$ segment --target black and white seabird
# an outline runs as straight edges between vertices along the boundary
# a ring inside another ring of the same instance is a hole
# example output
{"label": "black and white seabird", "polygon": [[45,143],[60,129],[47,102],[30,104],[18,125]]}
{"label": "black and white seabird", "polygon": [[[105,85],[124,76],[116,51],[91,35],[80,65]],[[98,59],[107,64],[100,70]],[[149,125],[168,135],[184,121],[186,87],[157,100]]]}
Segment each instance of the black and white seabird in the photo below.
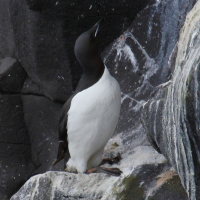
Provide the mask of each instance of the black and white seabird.
{"label": "black and white seabird", "polygon": [[[74,50],[77,59],[83,69],[83,74],[74,93],[71,96],[66,102],[63,107],[59,123],[59,146],[57,159],[53,165],[57,164],[61,159],[65,158],[66,167],[66,171],[85,173],[91,169],[99,166],[102,161],[102,154],[106,144],[113,134],[117,124],[120,112],[121,102],[121,94],[119,85],[115,78],[112,77],[101,59],[98,49],[97,41],[96,37],[102,20],[100,20],[90,29],[80,35],[76,41]],[[113,170],[117,175],[121,171],[116,168],[109,169],[107,168],[100,168],[108,172]]]}

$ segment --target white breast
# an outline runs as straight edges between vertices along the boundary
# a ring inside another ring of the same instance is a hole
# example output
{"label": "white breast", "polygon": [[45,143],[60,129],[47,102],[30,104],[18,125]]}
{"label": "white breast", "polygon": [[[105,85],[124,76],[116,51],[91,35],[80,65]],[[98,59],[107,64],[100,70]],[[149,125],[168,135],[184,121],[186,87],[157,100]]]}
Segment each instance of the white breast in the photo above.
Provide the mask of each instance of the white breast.
{"label": "white breast", "polygon": [[101,158],[103,150],[106,144],[112,135],[116,127],[119,116],[121,103],[121,94],[119,85],[116,80],[112,77],[106,67],[105,68],[104,73],[101,78],[97,83],[85,90],[77,94],[72,100],[70,109],[68,113],[68,121],[67,125],[68,133],[68,145],[71,158],[78,172],[85,172],[89,168],[96,166],[101,163]]}

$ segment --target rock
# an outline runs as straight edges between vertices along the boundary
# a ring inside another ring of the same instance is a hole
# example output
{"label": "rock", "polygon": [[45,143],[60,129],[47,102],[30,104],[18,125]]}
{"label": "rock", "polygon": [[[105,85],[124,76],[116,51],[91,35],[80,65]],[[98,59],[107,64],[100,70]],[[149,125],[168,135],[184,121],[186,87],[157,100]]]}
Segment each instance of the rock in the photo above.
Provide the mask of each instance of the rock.
{"label": "rock", "polygon": [[[134,2],[130,0],[126,1],[121,0],[115,1],[110,1],[110,2],[99,0],[101,1],[95,2],[91,0],[87,1],[75,1],[69,0],[68,2],[61,0],[50,0],[52,1],[44,0],[26,0],[28,5],[31,10],[37,11],[41,11],[44,13],[56,16],[65,17],[69,17],[73,16],[77,18],[84,18],[98,16],[96,15],[103,16],[115,15],[128,16],[135,16],[139,11],[140,10],[148,5],[153,3],[155,1],[149,0],[136,1]],[[136,12],[129,12],[131,11],[135,10],[134,11]],[[67,10],[68,12],[65,11]]]}
{"label": "rock", "polygon": [[[27,73],[29,79],[35,87],[29,87],[26,81],[22,91],[25,94],[36,94],[45,96],[54,101],[64,102],[75,88],[82,72],[82,70],[76,60],[73,51],[76,38],[83,32],[96,23],[100,16],[108,15],[108,19],[102,32],[100,44],[100,49],[101,51],[111,42],[127,28],[137,13],[149,3],[149,0],[138,1],[134,3],[131,1],[129,2],[131,6],[127,6],[127,2],[121,1],[119,3],[113,2],[109,2],[109,6],[103,2],[98,3],[90,2],[85,2],[79,1],[77,7],[75,2],[67,1],[32,1],[19,0],[8,3],[1,3],[5,8],[3,11],[8,18],[7,20],[12,24],[13,29],[10,31],[10,26],[3,27],[4,35],[9,31],[13,33],[9,35],[13,42],[8,51],[9,56],[16,55],[13,57],[19,59],[23,67]],[[7,53],[2,49],[2,56]],[[9,10],[9,13],[5,12],[4,10]],[[112,23],[112,29],[109,28]],[[38,92],[37,88],[40,88]]]}
{"label": "rock", "polygon": [[[110,1],[108,6],[104,6],[107,1],[99,1],[99,6],[94,1],[90,10],[90,1],[70,2],[72,1],[17,0],[6,3],[0,0],[2,14],[8,17],[7,21],[12,25],[3,27],[3,33],[10,31],[3,46],[9,45],[4,49],[0,48],[1,59],[8,56],[18,59],[27,74],[21,93],[22,94],[24,118],[30,138],[32,159],[36,169],[31,173],[43,173],[48,170],[52,171],[51,165],[56,157],[58,140],[57,129],[59,114],[62,104],[68,97],[77,84],[81,74],[81,69],[74,56],[73,49],[76,38],[85,30],[96,22],[106,12],[107,18],[99,36],[100,40],[100,52],[110,43],[114,42],[101,54],[112,75],[119,81],[122,91],[122,109],[119,124],[115,134],[106,146],[104,154],[105,157],[114,157],[119,151],[123,158],[119,165],[113,165],[120,168],[124,173],[120,178],[112,177],[103,174],[81,175],[72,174],[61,172],[48,172],[42,175],[38,175],[29,180],[12,199],[30,199],[30,195],[39,198],[43,197],[48,199],[50,195],[58,199],[66,198],[71,199],[75,198],[90,199],[105,197],[111,199],[128,198],[136,192],[139,199],[142,194],[145,198],[170,199],[183,200],[187,199],[178,177],[168,164],[163,156],[157,153],[151,148],[140,120],[140,109],[153,95],[159,99],[158,89],[164,97],[165,91],[156,87],[161,83],[164,83],[171,78],[171,71],[173,71],[173,55],[170,66],[166,65],[177,41],[180,29],[184,23],[186,15],[197,0],[151,1],[127,1]],[[155,141],[153,135],[147,134],[157,151],[162,151]],[[52,170],[59,170],[63,168],[62,162]],[[127,31],[121,34],[135,17],[134,21]],[[137,11],[142,10],[136,18]],[[2,42],[4,37],[0,36]],[[121,36],[113,42],[119,35]]]}
{"label": "rock", "polygon": [[[44,97],[37,96],[33,95],[23,95],[22,97],[25,123],[27,127],[30,138],[31,146],[31,151],[33,163],[38,167],[35,173],[43,173],[51,169],[52,165],[55,160],[57,156],[58,140],[58,123],[60,115],[60,111],[63,106],[55,103]],[[63,170],[64,163],[62,161],[52,169],[56,170]]]}
{"label": "rock", "polygon": [[180,36],[177,48],[177,53],[174,71],[172,75],[172,80],[164,85],[160,85],[157,92],[152,99],[147,102],[144,106],[142,120],[147,133],[149,136],[159,148],[161,152],[170,162],[177,172],[181,179],[181,181],[190,199],[193,200],[199,199],[200,193],[199,189],[200,185],[200,175],[199,171],[200,167],[200,162],[199,157],[200,153],[199,142],[199,112],[200,108],[199,101],[199,65],[200,51],[199,47],[200,41],[198,35],[199,35],[200,19],[200,1],[198,1],[190,13],[187,15],[185,23],[180,33]]}
{"label": "rock", "polygon": [[0,95],[0,111],[1,109],[0,116],[0,177],[1,175],[0,184],[0,199],[5,200],[9,199],[13,193],[17,191],[34,172],[35,168],[32,162],[31,155],[31,146],[27,130],[24,121],[23,108],[21,99],[20,95]]}
{"label": "rock", "polygon": [[[9,7],[10,11],[10,16],[14,34],[17,56],[20,61],[22,66],[27,73],[29,78],[38,86],[44,95],[54,101],[64,101],[68,98],[72,91],[70,70],[69,67],[69,61],[65,45],[66,45],[64,36],[63,31],[64,21],[42,15],[41,13],[30,11],[27,6],[25,0],[21,1],[12,1]],[[22,91],[22,92],[26,94],[32,93],[31,89],[29,92],[29,86],[26,81]],[[37,91],[33,92],[33,93],[37,93]]]}
{"label": "rock", "polygon": [[150,94],[156,91],[156,86],[169,80],[171,72],[171,68],[168,65],[168,61],[173,50],[178,40],[180,30],[184,23],[186,14],[191,10],[196,1],[197,0],[186,0],[182,1],[176,0],[174,1],[158,1],[153,5],[148,6],[139,13],[129,28],[116,40],[112,43],[103,51],[102,56],[106,65],[109,69],[112,75],[117,79],[120,84],[122,95],[122,106],[120,118],[117,130],[118,133],[126,130],[127,131],[138,127],[140,123],[140,109],[145,102],[150,98]]}
{"label": "rock", "polygon": [[24,119],[23,107],[20,95],[0,95],[0,111],[1,109],[0,116],[0,126],[1,130],[0,132],[1,136],[0,141],[5,143],[9,143],[28,144],[30,145],[30,142],[29,137]]}
{"label": "rock", "polygon": [[188,200],[187,194],[184,189],[181,185],[180,180],[174,169],[169,167],[164,164],[158,165],[144,165],[137,167],[131,175],[127,177],[125,177],[123,181],[115,186],[114,191],[111,191],[115,194],[110,195],[109,198],[112,197],[111,199],[121,199],[138,200],[142,199],[151,200],[179,200],[177,199],[184,200]]}
{"label": "rock", "polygon": [[[57,149],[57,126],[60,110],[62,105],[51,102],[63,102],[68,98],[80,77],[81,71],[79,64],[77,64],[73,51],[74,43],[79,34],[90,27],[100,18],[98,10],[94,10],[95,6],[91,9],[80,6],[75,8],[85,15],[91,11],[96,14],[92,17],[79,18],[71,7],[71,2],[66,2],[71,11],[70,17],[60,15],[60,10],[56,10],[57,6],[54,4],[52,8],[44,10],[36,11],[30,10],[25,0],[7,1],[0,0],[0,27],[1,31],[0,36],[0,60],[8,60],[16,59],[21,71],[20,84],[13,85],[16,81],[13,76],[8,88],[7,83],[3,88],[7,91],[6,101],[11,102],[4,107],[2,106],[0,118],[3,129],[1,131],[3,142],[14,143],[13,145],[9,145],[12,149],[5,154],[5,147],[2,145],[2,151],[8,159],[5,163],[12,163],[9,159],[13,159],[13,165],[11,166],[6,164],[12,172],[17,181],[10,183],[13,179],[7,173],[2,180],[3,187],[1,194],[0,199],[6,200],[32,175],[36,173],[42,173],[50,169],[52,163],[56,157]],[[138,1],[130,7],[121,1],[121,4],[117,4],[116,1],[111,4],[101,8],[102,13],[100,15],[109,11],[103,31],[99,34],[101,51],[128,27],[139,10],[145,7],[149,1]],[[24,163],[27,167],[22,174],[20,170],[20,178],[15,169],[20,168],[19,163]],[[132,137],[136,138],[140,135],[139,131],[135,137],[132,131],[130,135],[126,135],[124,142],[129,143],[128,139]],[[21,108],[15,114],[9,110],[14,109],[14,102]],[[64,13],[67,13],[64,6],[65,2],[59,1],[59,9],[64,7]],[[58,170],[63,169],[63,163],[61,163],[53,169]],[[19,152],[18,157],[13,151],[19,151],[25,154],[24,159]],[[145,144],[146,139],[142,133],[142,142],[139,143]],[[13,95],[17,93],[18,98],[17,102]],[[13,70],[13,65],[9,64],[8,68]],[[14,116],[15,121],[10,122],[10,118]],[[52,1],[46,1],[45,8],[47,4],[51,4]],[[23,106],[21,102],[20,91],[22,95]],[[25,80],[24,74],[23,68],[27,75]],[[13,88],[9,89],[11,83]],[[16,158],[9,156],[13,154]],[[79,4],[86,4],[80,1]],[[133,12],[126,12],[131,9]],[[137,146],[137,143],[130,146]],[[118,13],[113,15],[114,11]],[[19,73],[14,70],[13,73]],[[20,87],[23,82],[23,88]],[[5,187],[9,188],[4,191]],[[37,1],[39,3],[44,1]]]}
{"label": "rock", "polygon": [[[70,69],[69,68],[69,61],[66,49],[66,44],[63,32],[64,20],[59,20],[54,18],[50,18],[39,13],[35,12],[29,10],[25,0],[20,1],[13,1],[9,2],[0,1],[1,16],[0,20],[1,28],[0,40],[1,44],[0,51],[0,58],[1,60],[6,57],[12,57],[20,61],[22,66],[28,74],[28,78],[39,88],[43,95],[55,101],[60,101],[64,102],[69,96],[72,90]],[[30,93],[37,94],[37,90],[35,91],[29,90],[29,85],[24,84],[23,93],[30,94]]]}
{"label": "rock", "polygon": [[[175,171],[166,163],[162,164],[165,160],[163,156],[157,154],[149,147],[138,147],[134,149],[135,153],[131,157],[133,162],[127,162],[130,157],[126,154],[123,155],[124,159],[120,163],[120,168],[125,172],[119,177],[115,177],[100,173],[87,175],[85,174],[77,174],[62,172],[50,172],[32,177],[10,200],[49,199],[51,198],[55,200],[68,198],[72,200],[77,199],[93,200],[94,199],[110,199],[108,200],[123,199],[138,200],[142,199],[169,200],[188,200],[187,196],[184,190],[180,185],[180,180]],[[139,158],[143,154],[143,159]]]}
{"label": "rock", "polygon": [[[64,199],[68,198],[72,200],[75,199],[85,199],[89,200],[96,199],[118,199],[115,197],[123,193],[127,188],[124,188],[131,182],[126,179],[132,179],[137,178],[137,174],[141,176],[140,170],[142,166],[146,164],[152,167],[144,167],[145,169],[142,173],[143,174],[145,170],[149,171],[152,177],[156,178],[157,175],[162,172],[164,168],[168,164],[159,164],[165,162],[166,162],[165,158],[154,151],[151,147],[137,147],[133,149],[134,153],[129,156],[128,153],[122,154],[123,158],[121,161],[119,166],[115,164],[114,167],[119,167],[125,173],[120,177],[116,177],[100,173],[87,175],[88,174],[76,174],[64,172],[50,172],[32,177],[10,200],[19,200],[38,199],[50,199],[50,197],[55,200],[58,199]],[[149,179],[143,175],[143,180],[142,178],[138,180],[140,185],[144,184],[144,179]],[[132,192],[132,184],[128,185],[128,192]],[[132,174],[133,178],[129,178],[130,174]],[[149,182],[149,185],[152,179],[153,183],[153,179],[152,178]],[[160,165],[159,169],[156,165]],[[141,160],[141,155],[144,157]],[[160,170],[155,171],[156,168]],[[152,173],[154,170],[154,174]]]}
{"label": "rock", "polygon": [[0,31],[1,29],[0,38],[0,44],[1,42],[0,49],[0,60],[7,57],[11,57],[15,58],[15,44],[14,40],[13,27],[10,20],[10,10],[8,9],[9,7],[10,1],[6,1],[0,0]]}
{"label": "rock", "polygon": [[20,64],[17,60],[10,57],[7,57],[0,61],[0,92],[3,93],[20,93],[26,77],[26,73]]}

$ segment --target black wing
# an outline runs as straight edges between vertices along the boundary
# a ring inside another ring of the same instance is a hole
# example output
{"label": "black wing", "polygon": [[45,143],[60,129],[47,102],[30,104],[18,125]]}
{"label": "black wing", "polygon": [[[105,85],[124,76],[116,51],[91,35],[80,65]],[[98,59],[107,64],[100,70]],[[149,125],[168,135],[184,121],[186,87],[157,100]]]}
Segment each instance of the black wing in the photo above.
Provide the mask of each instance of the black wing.
{"label": "black wing", "polygon": [[91,79],[91,77],[86,77],[88,76],[83,74],[81,78],[75,91],[66,102],[63,107],[61,113],[61,115],[59,123],[59,146],[58,150],[57,159],[53,164],[53,166],[57,164],[58,162],[64,158],[66,163],[70,157],[69,150],[68,150],[67,131],[67,124],[68,112],[70,108],[71,102],[74,96],[78,93],[90,87],[96,83],[102,76],[104,72],[105,67],[103,65],[100,73],[95,77],[94,75],[94,79]]}
{"label": "black wing", "polygon": [[58,162],[64,158],[65,158],[65,162],[67,162],[69,160],[70,156],[68,148],[67,134],[67,130],[68,112],[70,108],[71,102],[71,101],[75,94],[73,94],[66,102],[63,107],[61,112],[61,116],[59,122],[59,144],[57,156],[57,160],[53,163],[53,166],[57,164]]}

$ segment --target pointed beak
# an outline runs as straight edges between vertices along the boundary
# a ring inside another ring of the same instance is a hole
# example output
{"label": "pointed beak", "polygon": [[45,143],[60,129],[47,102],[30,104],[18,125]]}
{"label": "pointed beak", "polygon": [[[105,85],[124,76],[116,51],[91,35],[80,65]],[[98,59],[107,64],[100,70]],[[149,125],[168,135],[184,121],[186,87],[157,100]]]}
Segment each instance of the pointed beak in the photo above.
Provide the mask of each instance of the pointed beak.
{"label": "pointed beak", "polygon": [[95,36],[96,37],[99,30],[99,28],[102,23],[105,19],[103,18],[99,20],[93,27],[96,27]]}

